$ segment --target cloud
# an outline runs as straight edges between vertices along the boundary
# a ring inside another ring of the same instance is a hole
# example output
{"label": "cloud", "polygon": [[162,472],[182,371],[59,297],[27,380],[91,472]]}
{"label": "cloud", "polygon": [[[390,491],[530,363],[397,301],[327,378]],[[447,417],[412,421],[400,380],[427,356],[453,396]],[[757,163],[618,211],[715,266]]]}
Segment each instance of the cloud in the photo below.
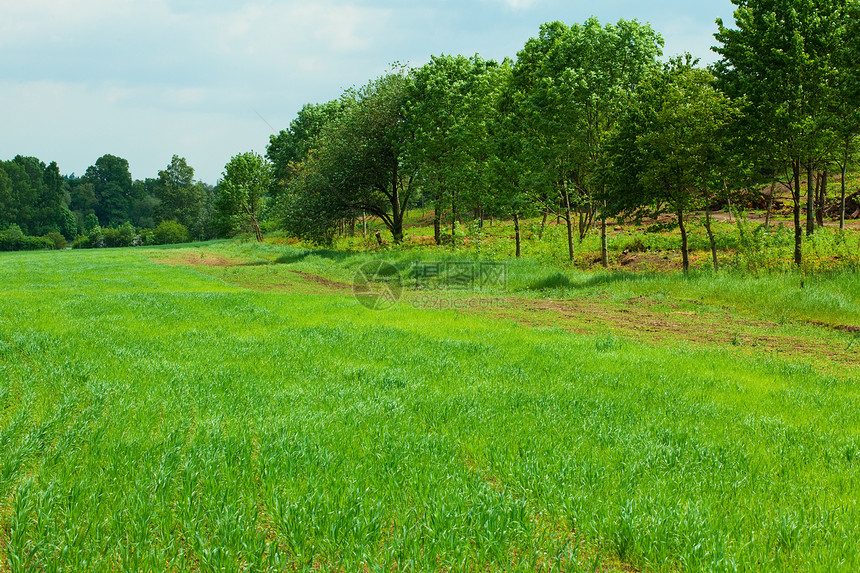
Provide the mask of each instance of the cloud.
{"label": "cloud", "polygon": [[524,10],[532,8],[538,4],[539,0],[492,0],[496,2],[503,4],[507,6],[513,10]]}
{"label": "cloud", "polygon": [[214,183],[229,156],[253,148],[263,152],[271,130],[255,111],[276,128],[286,127],[303,104],[336,99],[345,88],[360,85],[385,72],[394,60],[421,64],[437,53],[475,54],[500,59],[515,54],[544,21],[559,19],[570,23],[583,21],[593,13],[606,22],[622,17],[649,21],[667,38],[667,55],[688,49],[698,55],[707,54],[713,19],[730,8],[729,0],[705,0],[695,3],[671,0],[660,6],[626,0],[606,0],[597,6],[580,0],[257,0],[0,0],[0,109],[4,109],[0,159],[24,152],[48,161],[57,160],[63,170],[80,172],[106,152],[129,158],[135,178],[152,176],[166,165],[173,153],[182,154],[205,180]]}

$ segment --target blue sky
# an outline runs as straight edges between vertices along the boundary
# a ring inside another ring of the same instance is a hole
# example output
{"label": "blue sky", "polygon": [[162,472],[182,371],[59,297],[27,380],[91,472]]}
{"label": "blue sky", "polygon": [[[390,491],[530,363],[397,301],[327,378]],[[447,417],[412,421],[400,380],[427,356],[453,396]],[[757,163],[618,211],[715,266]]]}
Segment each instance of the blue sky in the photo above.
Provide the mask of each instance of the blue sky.
{"label": "blue sky", "polygon": [[717,16],[731,24],[733,7],[729,0],[639,2],[620,0],[593,2],[546,0],[462,0],[458,1],[368,0],[277,1],[175,0],[0,0],[0,160],[20,154],[58,161],[62,173],[81,173],[105,152],[127,158],[134,178],[155,177],[175,153],[186,158],[200,180],[215,184],[231,155],[253,149],[263,154],[273,129],[285,129],[303,103],[336,99],[345,88],[364,83],[384,72],[393,61],[419,65],[435,54],[480,54],[487,58],[512,57],[546,21],[581,22],[593,15],[605,23],[634,18],[647,23],[664,36],[667,56],[687,50],[707,63],[716,57],[710,52]]}

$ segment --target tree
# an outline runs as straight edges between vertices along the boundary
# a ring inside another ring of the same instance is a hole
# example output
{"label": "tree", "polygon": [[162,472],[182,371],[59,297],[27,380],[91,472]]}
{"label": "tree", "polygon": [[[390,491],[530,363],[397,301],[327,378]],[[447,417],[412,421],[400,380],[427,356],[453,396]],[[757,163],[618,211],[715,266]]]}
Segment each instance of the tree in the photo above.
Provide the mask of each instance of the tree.
{"label": "tree", "polygon": [[247,152],[235,156],[227,163],[218,186],[219,192],[215,205],[217,215],[223,222],[225,229],[228,233],[235,233],[244,227],[252,229],[258,242],[263,242],[263,237],[258,218],[262,208],[263,198],[272,184],[272,166],[264,157],[254,152]]}
{"label": "tree", "polygon": [[515,255],[518,259],[522,253],[522,243],[520,223],[521,218],[532,214],[535,210],[535,201],[530,193],[528,183],[531,178],[534,165],[526,159],[523,149],[524,138],[522,130],[525,125],[521,117],[517,91],[512,80],[512,70],[510,62],[505,61],[499,69],[498,92],[495,99],[494,114],[488,123],[489,139],[491,150],[489,161],[489,177],[491,184],[490,208],[496,215],[512,217],[514,221],[515,239]]}
{"label": "tree", "polygon": [[845,1],[839,0],[731,0],[738,7],[734,14],[736,29],[729,29],[718,19],[718,33],[714,35],[721,45],[713,49],[722,56],[716,66],[721,88],[742,103],[751,152],[761,157],[766,149],[767,156],[791,172],[790,185],[794,206],[795,241],[794,257],[796,265],[801,265],[803,232],[801,221],[802,198],[801,173],[805,170],[807,177],[807,233],[814,231],[814,170],[827,154],[833,137],[827,128],[826,111],[832,104],[838,72],[836,53],[844,25]]}
{"label": "tree", "polygon": [[849,163],[857,150],[857,142],[860,135],[860,2],[847,2],[845,14],[845,25],[842,31],[842,37],[838,43],[837,61],[838,77],[836,85],[836,95],[832,117],[834,132],[839,143],[835,152],[836,162],[841,172],[841,188],[839,214],[840,230],[845,228],[846,175]]}
{"label": "tree", "polygon": [[530,125],[524,149],[534,163],[546,167],[534,173],[536,186],[548,190],[554,209],[560,207],[567,223],[569,258],[573,260],[574,250],[572,212],[579,214],[578,234],[581,241],[591,227],[597,206],[593,200],[602,183],[594,176],[599,170],[606,140],[642,77],[656,66],[656,57],[662,53],[662,38],[648,26],[632,21],[620,20],[617,24],[603,26],[592,17],[582,25],[576,24],[569,27],[559,21],[543,25],[539,38],[529,40],[521,53],[514,69],[514,80],[520,88],[523,116]]}
{"label": "tree", "polygon": [[452,245],[455,240],[455,230],[458,211],[463,203],[471,203],[479,212],[483,207],[482,195],[486,194],[486,164],[488,156],[487,122],[494,106],[497,63],[479,57],[449,56],[433,56],[429,63],[411,73],[411,80],[406,89],[405,115],[411,137],[405,141],[404,160],[417,174],[424,196],[430,199],[434,207],[434,232],[437,245],[441,243],[441,213],[447,203],[451,208]]}
{"label": "tree", "polygon": [[153,190],[158,202],[154,209],[155,221],[175,220],[190,230],[195,237],[199,235],[199,221],[203,206],[204,194],[200,186],[193,181],[194,169],[188,165],[185,159],[174,154],[171,161],[165,169],[158,172],[158,181]]}
{"label": "tree", "polygon": [[56,162],[51,162],[44,170],[42,178],[43,182],[41,189],[42,193],[38,199],[38,205],[36,234],[45,234],[51,231],[61,231],[66,224],[64,213],[65,182],[60,172]]}
{"label": "tree", "polygon": [[706,207],[706,226],[711,244],[715,270],[718,265],[708,206],[712,199],[712,189],[718,184],[724,171],[720,163],[729,127],[739,114],[730,99],[714,87],[714,78],[710,71],[695,67],[696,62],[688,55],[672,60],[640,86],[636,104],[623,120],[624,125],[618,134],[631,143],[615,148],[624,150],[612,158],[619,173],[627,171],[628,175],[612,193],[619,197],[628,196],[621,204],[625,208],[646,206],[656,211],[666,209],[676,215],[681,233],[683,269],[686,274],[689,269],[688,238],[684,215],[696,207]]}
{"label": "tree", "polygon": [[[390,231],[396,244],[403,240],[403,216],[413,190],[414,172],[402,162],[405,145],[409,132],[403,115],[405,90],[410,80],[404,72],[397,72],[383,76],[359,89],[346,91],[342,99],[343,110],[323,127],[315,145],[301,165],[291,203],[296,212],[306,221],[310,219],[317,221],[311,226],[319,236],[326,236],[323,230],[332,228],[337,219],[332,218],[344,213],[365,212],[380,218]],[[288,211],[285,216],[293,218],[293,213]]]}
{"label": "tree", "polygon": [[106,154],[98,159],[94,165],[87,168],[86,173],[82,178],[83,182],[92,184],[96,202],[93,209],[101,224],[116,226],[130,219],[130,214],[132,182],[128,161],[115,155]]}
{"label": "tree", "polygon": [[276,135],[272,135],[267,149],[266,156],[273,166],[273,175],[275,182],[273,189],[276,196],[282,188],[286,187],[296,174],[297,167],[306,158],[308,153],[314,146],[321,131],[342,109],[342,102],[336,100],[321,104],[307,104],[298,113],[296,118],[292,121],[288,130],[282,130]]}

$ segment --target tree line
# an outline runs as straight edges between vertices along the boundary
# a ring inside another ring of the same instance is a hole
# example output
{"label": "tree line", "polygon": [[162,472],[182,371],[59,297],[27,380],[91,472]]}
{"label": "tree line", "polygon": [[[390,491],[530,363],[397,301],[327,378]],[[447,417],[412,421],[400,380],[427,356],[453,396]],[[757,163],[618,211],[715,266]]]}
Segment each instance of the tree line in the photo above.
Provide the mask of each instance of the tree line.
{"label": "tree line", "polygon": [[[244,180],[249,163],[255,176],[263,176],[251,190],[258,195],[251,203],[252,215],[259,206],[259,197],[268,192],[271,182],[264,158],[253,153],[244,153],[232,158],[216,188],[195,180],[194,171],[184,158],[174,155],[168,165],[153,178],[132,180],[127,159],[109,154],[100,157],[82,176],[62,175],[56,162],[47,165],[37,158],[20,156],[8,161],[0,161],[0,250],[20,250],[65,247],[69,241],[76,247],[120,247],[147,244],[175,243],[229,236],[242,231],[246,220],[242,195],[248,186]],[[254,218],[257,234],[261,236],[260,226]]]}
{"label": "tree line", "polygon": [[[566,227],[567,256],[573,261],[576,245],[597,226],[603,240],[603,263],[607,264],[607,218],[674,215],[680,228],[684,269],[689,268],[686,219],[692,211],[704,211],[703,221],[717,266],[711,211],[743,202],[745,193],[765,197],[768,225],[776,195],[789,194],[794,212],[794,262],[801,265],[803,239],[824,224],[829,175],[841,173],[838,207],[840,229],[845,223],[846,175],[856,154],[860,119],[860,3],[856,0],[732,0],[736,6],[734,28],[717,19],[716,63],[704,68],[686,53],[663,61],[663,38],[647,24],[625,20],[603,25],[594,17],[580,24],[546,23],[511,60],[442,55],[417,68],[398,66],[363,86],[346,90],[337,100],[303,106],[288,128],[270,138],[265,157],[249,151],[232,157],[215,188],[196,181],[184,158],[176,156],[156,177],[133,182],[125,159],[105,154],[80,177],[60,175],[58,165],[20,156],[0,164],[0,249],[6,232],[23,245],[27,236],[73,239],[77,246],[106,246],[214,238],[249,233],[261,240],[266,229],[278,229],[304,240],[325,244],[369,216],[382,221],[396,244],[404,239],[404,217],[411,206],[432,210],[435,243],[457,245],[463,222],[502,217],[513,221],[517,256],[521,255],[520,222],[526,217],[555,218]],[[33,239],[30,248],[46,243]]]}
{"label": "tree line", "polygon": [[606,247],[607,217],[675,214],[681,231],[684,268],[688,268],[685,216],[702,209],[717,265],[710,213],[750,189],[767,188],[768,221],[775,194],[784,189],[792,198],[795,227],[795,262],[801,264],[803,238],[823,224],[828,174],[842,173],[839,201],[840,228],[845,221],[845,175],[856,152],[860,118],[860,5],[850,0],[735,0],[735,27],[717,21],[715,52],[721,57],[714,65],[703,67],[686,53],[661,62],[663,40],[648,24],[624,20],[605,26],[593,18],[581,24],[546,23],[512,60],[496,61],[475,57],[439,55],[418,69],[399,67],[361,87],[347,90],[338,100],[303,107],[289,127],[271,138],[267,153],[275,175],[271,195],[282,226],[295,237],[328,243],[345,226],[372,214],[384,223],[396,244],[404,239],[403,214],[412,203],[432,208],[436,243],[457,242],[457,224],[464,218],[506,217],[514,220],[517,256],[520,252],[519,221],[525,217],[553,215],[566,224],[568,256],[573,259],[577,242],[598,225]]}

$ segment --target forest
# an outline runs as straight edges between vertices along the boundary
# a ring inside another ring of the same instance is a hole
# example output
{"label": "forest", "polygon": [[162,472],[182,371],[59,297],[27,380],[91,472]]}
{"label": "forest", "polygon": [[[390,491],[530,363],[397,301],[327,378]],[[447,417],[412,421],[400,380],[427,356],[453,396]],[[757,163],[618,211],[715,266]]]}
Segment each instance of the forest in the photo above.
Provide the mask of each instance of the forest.
{"label": "forest", "polygon": [[664,58],[662,36],[645,23],[624,20],[605,25],[592,18],[580,24],[548,23],[513,58],[498,62],[478,56],[439,55],[421,67],[393,66],[390,72],[327,102],[306,104],[288,128],[271,137],[264,157],[250,151],[232,157],[215,188],[194,180],[192,168],[178,155],[156,177],[133,182],[125,159],[105,154],[80,177],[61,175],[57,164],[19,156],[0,166],[0,249],[84,247],[172,243],[249,233],[261,241],[265,232],[277,232],[315,244],[328,244],[370,219],[389,231],[393,244],[405,240],[404,218],[411,208],[432,211],[434,244],[457,246],[468,228],[496,218],[514,222],[514,255],[521,255],[521,221],[540,218],[541,234],[549,216],[565,225],[567,258],[573,262],[577,243],[594,231],[600,234],[602,261],[606,265],[609,222],[671,216],[680,232],[684,271],[689,268],[687,223],[694,212],[700,217],[718,266],[711,212],[756,209],[766,212],[764,226],[769,227],[775,206],[790,203],[794,264],[802,265],[804,239],[833,219],[843,230],[846,219],[860,216],[860,195],[851,180],[860,124],[860,9],[857,2],[736,2],[734,28],[718,20],[714,50],[720,59],[706,68],[688,54]]}

